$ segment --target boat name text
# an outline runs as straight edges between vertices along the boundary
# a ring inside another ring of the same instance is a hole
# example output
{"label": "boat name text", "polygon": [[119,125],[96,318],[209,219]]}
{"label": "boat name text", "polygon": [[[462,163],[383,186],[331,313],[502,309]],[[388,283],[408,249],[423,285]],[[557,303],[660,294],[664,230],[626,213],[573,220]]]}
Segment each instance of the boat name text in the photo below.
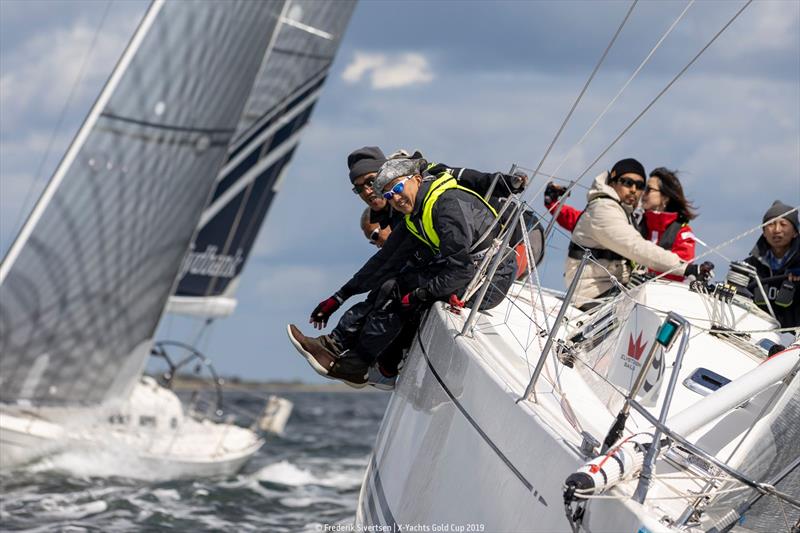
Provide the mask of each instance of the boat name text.
{"label": "boat name text", "polygon": [[185,257],[181,267],[180,276],[181,280],[187,274],[212,277],[225,278],[232,278],[236,276],[238,266],[243,262],[243,251],[241,248],[237,250],[235,255],[217,254],[218,246],[210,245],[202,252],[196,252],[192,251]]}

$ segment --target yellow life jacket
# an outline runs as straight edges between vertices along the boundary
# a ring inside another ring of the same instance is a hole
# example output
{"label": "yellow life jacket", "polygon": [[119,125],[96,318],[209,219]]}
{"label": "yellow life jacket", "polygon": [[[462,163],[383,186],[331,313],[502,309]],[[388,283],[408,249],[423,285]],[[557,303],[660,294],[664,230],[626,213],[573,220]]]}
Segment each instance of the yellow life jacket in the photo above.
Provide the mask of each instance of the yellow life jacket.
{"label": "yellow life jacket", "polygon": [[498,216],[497,211],[480,195],[474,191],[458,184],[456,178],[449,173],[445,172],[438,177],[431,185],[422,201],[421,212],[421,227],[412,219],[410,214],[405,215],[405,225],[410,232],[424,243],[435,253],[439,253],[440,245],[440,239],[434,228],[432,213],[433,207],[443,193],[452,189],[459,189],[474,195],[482,201],[496,218]]}

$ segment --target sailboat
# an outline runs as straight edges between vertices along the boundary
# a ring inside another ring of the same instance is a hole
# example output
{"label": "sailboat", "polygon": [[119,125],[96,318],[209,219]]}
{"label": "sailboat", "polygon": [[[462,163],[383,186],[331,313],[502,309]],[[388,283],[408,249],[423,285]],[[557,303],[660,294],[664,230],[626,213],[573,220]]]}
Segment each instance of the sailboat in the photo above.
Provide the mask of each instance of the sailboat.
{"label": "sailboat", "polygon": [[[158,324],[177,283],[198,227],[205,226],[204,210],[212,193],[221,188],[231,147],[244,123],[260,120],[258,103],[271,98],[253,88],[274,83],[265,78],[274,75],[267,53],[274,53],[280,24],[315,30],[302,22],[303,3],[280,1],[206,1],[174,2],[158,0],[151,5],[121,59],[0,267],[0,466],[7,469],[66,449],[111,449],[134,464],[124,475],[159,477],[226,474],[236,471],[264,442],[250,429],[187,416],[176,395],[142,374]],[[270,108],[275,124],[285,120],[285,114]],[[248,224],[247,238],[253,238],[260,221]],[[284,74],[283,82],[300,83],[300,79]],[[274,179],[260,180],[261,186],[274,187]],[[263,174],[257,171],[246,185],[257,182]],[[344,22],[353,7],[348,3]]]}
{"label": "sailboat", "polygon": [[[198,338],[213,328],[215,321],[233,314],[237,303],[235,295],[242,273],[273,200],[279,191],[290,163],[325,83],[343,35],[356,4],[355,0],[324,2],[313,0],[290,0],[285,3],[264,60],[228,151],[225,163],[216,179],[214,190],[200,220],[196,234],[181,265],[177,286],[167,305],[167,313],[194,318],[202,322]],[[282,435],[293,407],[288,399],[272,395],[267,398],[263,413],[256,422],[262,430]],[[164,340],[156,343],[157,354],[164,357],[170,349],[178,348],[185,363],[200,360],[205,368],[211,365],[210,358],[199,352],[195,346]],[[216,385],[217,403],[221,403],[223,387]],[[168,372],[170,376],[176,374],[172,367]]]}
{"label": "sailboat", "polygon": [[[588,250],[572,283],[565,292],[542,288],[533,260],[526,281],[514,285],[505,303],[488,313],[479,313],[480,291],[472,310],[457,313],[442,302],[432,306],[416,335],[379,430],[360,493],[356,517],[357,528],[394,531],[693,532],[796,532],[800,527],[800,346],[772,315],[755,306],[749,288],[760,281],[742,265],[733,265],[724,281],[683,283],[659,276],[627,287],[619,284],[620,293],[587,312],[578,308],[573,296],[582,270],[593,258]],[[491,277],[503,254],[497,253],[472,282]],[[527,204],[521,197],[511,197],[519,213]],[[513,229],[509,223],[503,240],[506,244]]]}

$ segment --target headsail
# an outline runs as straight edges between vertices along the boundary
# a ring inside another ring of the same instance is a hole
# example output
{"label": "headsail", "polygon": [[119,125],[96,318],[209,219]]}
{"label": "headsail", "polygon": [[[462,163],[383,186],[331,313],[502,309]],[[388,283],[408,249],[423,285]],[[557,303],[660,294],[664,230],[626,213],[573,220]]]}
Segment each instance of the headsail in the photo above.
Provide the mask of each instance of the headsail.
{"label": "headsail", "polygon": [[228,159],[217,179],[215,191],[201,219],[196,237],[183,263],[176,292],[170,300],[169,311],[206,317],[225,316],[232,312],[236,303],[233,297],[238,280],[268,210],[323,86],[355,4],[355,0],[324,2],[316,0],[290,0],[285,5],[281,18],[228,152]]}
{"label": "headsail", "polygon": [[140,375],[154,332],[199,219],[224,158],[285,2],[281,1],[207,0],[157,1],[153,3],[78,134],[0,268],[0,401],[59,405],[95,404],[123,395]]}

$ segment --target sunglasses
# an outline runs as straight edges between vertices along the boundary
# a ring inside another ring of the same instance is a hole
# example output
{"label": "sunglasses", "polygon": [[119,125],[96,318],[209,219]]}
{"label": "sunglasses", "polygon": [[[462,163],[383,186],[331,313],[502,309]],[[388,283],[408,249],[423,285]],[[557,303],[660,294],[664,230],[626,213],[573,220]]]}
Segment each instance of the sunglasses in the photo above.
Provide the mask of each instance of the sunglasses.
{"label": "sunglasses", "polygon": [[369,237],[369,243],[377,245],[378,243],[378,239],[380,235],[380,228],[375,228],[371,233]]}
{"label": "sunglasses", "polygon": [[387,200],[391,200],[395,195],[400,195],[403,191],[405,186],[405,182],[409,180],[413,176],[407,176],[397,183],[388,191],[383,193],[383,197]]}
{"label": "sunglasses", "polygon": [[354,185],[351,190],[356,194],[361,194],[365,188],[370,188],[370,190],[373,186],[375,178],[367,179],[364,183],[359,185]]}
{"label": "sunglasses", "polygon": [[630,187],[628,188],[634,187],[638,190],[643,190],[645,187],[645,180],[637,180],[629,178],[622,177],[616,179],[617,183],[625,187]]}
{"label": "sunglasses", "polygon": [[661,192],[661,190],[660,189],[648,186],[646,187],[645,188],[645,194],[649,194],[651,192]]}

